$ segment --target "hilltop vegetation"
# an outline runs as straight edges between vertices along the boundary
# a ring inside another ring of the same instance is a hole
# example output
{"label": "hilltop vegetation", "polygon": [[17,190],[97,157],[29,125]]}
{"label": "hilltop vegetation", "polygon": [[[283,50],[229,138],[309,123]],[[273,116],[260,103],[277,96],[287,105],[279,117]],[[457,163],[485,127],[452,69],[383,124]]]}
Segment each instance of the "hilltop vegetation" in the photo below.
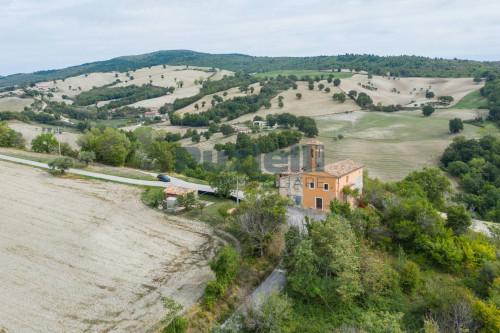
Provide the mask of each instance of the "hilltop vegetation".
{"label": "hilltop vegetation", "polygon": [[157,87],[150,84],[145,84],[141,86],[132,85],[123,87],[111,87],[107,86],[101,87],[96,87],[90,90],[81,93],[74,98],[74,106],[86,106],[94,104],[101,101],[112,101],[104,106],[105,108],[110,109],[134,103],[141,100],[153,98],[165,95],[174,91],[174,87],[165,88],[161,87]]}
{"label": "hilltop vegetation", "polygon": [[120,57],[109,60],[85,64],[62,69],[41,71],[29,74],[15,74],[0,79],[0,87],[32,82],[49,81],[93,72],[128,71],[145,67],[165,64],[172,65],[184,65],[210,67],[215,67],[234,71],[241,70],[249,73],[258,72],[266,72],[278,70],[319,70],[343,68],[368,71],[377,74],[384,74],[389,71],[395,76],[471,77],[482,76],[484,72],[498,70],[500,66],[498,62],[483,62],[453,59],[434,59],[416,56],[390,56],[384,57],[373,55],[361,55],[349,54],[334,56],[297,57],[256,57],[238,54],[209,54],[186,50],[172,50],[168,51],[160,51],[141,55]]}
{"label": "hilltop vegetation", "polygon": [[500,139],[490,136],[486,136],[479,140],[468,140],[463,137],[456,137],[450,145],[444,152],[441,158],[444,168],[454,176],[458,177],[460,185],[466,193],[456,195],[455,200],[466,205],[468,209],[472,210],[478,218],[496,222],[500,222]]}

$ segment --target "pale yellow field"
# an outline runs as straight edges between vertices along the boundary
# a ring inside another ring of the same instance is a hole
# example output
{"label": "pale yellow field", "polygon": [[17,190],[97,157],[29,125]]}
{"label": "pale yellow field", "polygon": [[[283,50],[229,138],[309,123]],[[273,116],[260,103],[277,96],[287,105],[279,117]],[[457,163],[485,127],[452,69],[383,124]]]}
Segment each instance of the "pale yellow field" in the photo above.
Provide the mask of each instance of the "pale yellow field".
{"label": "pale yellow field", "polygon": [[[175,112],[178,114],[183,114],[187,112],[192,113],[190,114],[206,111],[211,107],[211,101],[214,95],[217,95],[226,100],[245,95],[246,94],[241,92],[238,87],[232,88],[225,91],[217,92],[217,93],[204,96],[203,98]],[[260,86],[259,82],[254,84],[250,85],[250,87],[254,87],[254,94],[260,93]],[[199,104],[199,108],[197,111],[194,105]],[[202,104],[203,100],[206,104],[204,108],[202,108]],[[223,96],[224,92],[228,93],[226,97]],[[247,93],[250,94],[250,92]]]}
{"label": "pale yellow field", "polygon": [[25,108],[23,107],[28,107],[34,102],[34,98],[30,98],[8,97],[3,97],[1,98],[0,99],[0,112],[5,111],[21,111]]}
{"label": "pale yellow field", "polygon": [[[11,128],[18,132],[21,132],[27,148],[31,148],[31,141],[37,136],[43,133],[42,130],[42,125],[32,125],[28,124],[18,121],[9,121],[8,124]],[[72,133],[66,132],[61,133],[63,134],[57,134],[55,135],[58,140],[62,142],[67,142],[74,149],[79,149],[79,147],[76,143],[77,137],[78,139],[79,134]]]}
{"label": "pale yellow field", "polygon": [[151,332],[153,327],[164,318],[167,312],[163,307],[161,297],[172,297],[188,309],[202,297],[206,283],[214,277],[207,263],[213,258],[216,247],[227,243],[215,234],[214,230],[204,223],[170,217],[146,207],[140,201],[141,188],[119,184],[85,179],[65,179],[52,176],[47,171],[7,162],[0,162],[0,181],[2,188],[0,199],[0,260],[2,267],[0,278],[0,326],[8,332]]}
{"label": "pale yellow field", "polygon": [[[412,106],[415,102],[419,107],[421,103],[426,103],[430,101],[437,101],[437,97],[446,95],[454,97],[454,101],[451,105],[456,103],[467,94],[481,88],[484,84],[475,84],[472,78],[395,78],[397,79],[379,76],[374,76],[369,80],[367,75],[357,74],[347,79],[342,79],[340,87],[347,93],[351,90],[355,90],[359,93],[364,92],[368,94],[376,105],[379,101],[384,105],[398,104]],[[359,83],[367,85],[370,81],[378,91],[368,90],[357,84]],[[435,93],[435,97],[429,100],[425,98],[425,93],[427,89]],[[393,87],[401,92],[400,93],[392,92]],[[412,88],[416,88],[415,92]]]}
{"label": "pale yellow field", "polygon": [[[268,109],[262,108],[257,112],[252,114],[246,114],[229,122],[231,123],[242,123],[247,120],[252,120],[256,116],[260,116],[264,118],[268,114],[274,114],[287,112],[299,116],[316,116],[340,113],[349,111],[360,110],[359,106],[349,98],[343,103],[333,100],[332,95],[342,91],[338,87],[334,87],[333,84],[328,84],[326,80],[319,81],[331,89],[330,93],[326,93],[323,88],[322,92],[317,87],[319,83],[315,83],[315,90],[309,90],[307,82],[297,82],[298,87],[296,90],[290,89],[281,93],[271,100],[271,108]],[[280,108],[278,105],[279,96],[283,96],[284,107]],[[299,100],[296,96],[297,93],[302,93],[302,98]]]}
{"label": "pale yellow field", "polygon": [[[71,100],[63,100],[61,95],[66,95],[72,97],[83,91],[88,91],[93,87],[97,87],[112,83],[117,79],[123,81],[115,86],[137,85],[148,84],[151,80],[153,85],[164,87],[176,86],[176,88],[173,94],[139,102],[132,104],[132,106],[155,107],[160,107],[167,103],[171,103],[177,98],[189,97],[198,93],[201,85],[195,85],[194,80],[202,77],[206,80],[209,76],[212,79],[219,79],[226,75],[232,75],[232,72],[225,70],[217,70],[216,74],[204,72],[202,68],[188,68],[184,66],[157,66],[147,67],[132,71],[128,73],[135,78],[131,80],[127,77],[125,72],[93,73],[87,75],[80,75],[62,80],[42,82],[35,86],[48,90],[53,88],[57,89],[52,100],[59,101],[63,101],[70,104]],[[184,81],[183,88],[177,88],[176,81]]]}

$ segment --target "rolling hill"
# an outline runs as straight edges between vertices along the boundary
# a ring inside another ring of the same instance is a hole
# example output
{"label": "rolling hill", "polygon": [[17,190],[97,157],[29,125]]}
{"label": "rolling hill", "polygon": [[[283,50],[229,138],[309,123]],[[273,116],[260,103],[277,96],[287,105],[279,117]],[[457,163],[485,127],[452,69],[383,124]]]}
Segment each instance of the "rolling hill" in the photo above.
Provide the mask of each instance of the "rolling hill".
{"label": "rolling hill", "polygon": [[62,79],[87,73],[116,71],[121,72],[157,65],[183,65],[213,67],[235,71],[240,70],[251,73],[256,72],[266,72],[276,70],[307,69],[314,70],[344,68],[369,71],[375,74],[384,74],[390,71],[394,76],[413,77],[468,77],[481,76],[490,71],[500,71],[500,62],[484,62],[454,59],[434,59],[417,56],[385,56],[348,54],[335,56],[294,57],[258,57],[240,54],[214,54],[204,53],[187,50],[168,50],[139,55],[117,57],[109,60],[83,64],[62,69],[47,70],[26,74],[15,74],[0,78],[0,88],[10,86],[34,82],[49,81],[56,79]]}

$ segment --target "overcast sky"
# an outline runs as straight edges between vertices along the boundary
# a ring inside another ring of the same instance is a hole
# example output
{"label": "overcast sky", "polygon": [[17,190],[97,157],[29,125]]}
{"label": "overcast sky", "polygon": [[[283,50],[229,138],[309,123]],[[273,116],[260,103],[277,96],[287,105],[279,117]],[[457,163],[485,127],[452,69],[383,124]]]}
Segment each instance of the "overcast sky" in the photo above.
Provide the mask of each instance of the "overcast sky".
{"label": "overcast sky", "polygon": [[240,53],[252,55],[287,56],[335,55],[349,53],[365,53],[383,55],[415,55],[482,60],[500,60],[500,0],[284,0],[280,1],[266,0],[243,1],[193,0],[0,0],[0,75],[59,68],[126,55],[139,54],[160,50],[185,49],[213,53]]}

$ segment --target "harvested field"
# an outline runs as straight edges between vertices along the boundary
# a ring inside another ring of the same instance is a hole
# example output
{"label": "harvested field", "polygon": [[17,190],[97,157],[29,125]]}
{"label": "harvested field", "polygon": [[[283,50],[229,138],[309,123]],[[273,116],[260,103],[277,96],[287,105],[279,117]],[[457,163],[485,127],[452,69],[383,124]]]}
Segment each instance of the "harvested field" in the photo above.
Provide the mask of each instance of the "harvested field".
{"label": "harvested field", "polygon": [[[454,98],[452,105],[460,100],[468,94],[482,87],[484,85],[474,83],[472,78],[417,78],[413,77],[401,78],[393,78],[378,76],[374,76],[369,80],[367,75],[356,74],[350,78],[342,80],[340,87],[347,93],[351,90],[355,90],[359,93],[364,92],[370,96],[375,104],[381,101],[383,105],[398,104],[412,106],[416,103],[418,105],[432,101],[436,102],[438,97],[448,95]],[[425,95],[427,89],[435,93],[435,98],[428,100]],[[367,90],[358,84],[367,86],[370,81],[377,90]],[[392,92],[394,88],[397,92]]]}
{"label": "harvested field", "polygon": [[[271,108],[268,109],[262,108],[255,113],[250,114],[246,114],[229,122],[230,123],[241,123],[247,120],[251,120],[256,116],[264,117],[268,114],[283,113],[287,112],[299,116],[318,116],[345,112],[350,111],[359,110],[360,108],[355,102],[348,98],[343,104],[332,99],[333,94],[343,91],[332,84],[328,84],[326,80],[315,83],[315,90],[309,90],[307,82],[297,82],[298,87],[296,90],[290,89],[281,93],[271,100]],[[317,88],[319,83],[321,83],[332,90],[328,93]],[[283,101],[284,105],[281,109],[278,105],[279,96],[284,96]],[[300,100],[296,97],[296,93],[301,93],[302,97]]]}
{"label": "harvested field", "polygon": [[[26,142],[25,143],[27,148],[31,148],[31,141],[37,136],[43,133],[42,130],[43,125],[32,125],[28,124],[18,121],[8,121],[9,128],[10,127],[16,131],[21,132]],[[79,147],[76,142],[76,141],[79,136],[79,134],[67,132],[63,132],[62,134],[56,134],[56,139],[62,142],[67,142],[74,149],[79,149]]]}
{"label": "harvested field", "polygon": [[[485,115],[488,111],[450,109],[452,110],[438,110],[429,118],[423,117],[421,111],[403,111],[390,113],[358,111],[350,113],[316,117],[320,133],[317,139],[325,144],[325,162],[330,163],[348,158],[364,164],[370,175],[378,177],[385,181],[402,179],[410,172],[428,166],[436,167],[443,152],[455,136],[461,135],[470,138],[481,137],[478,133],[479,128],[468,124],[464,124],[464,130],[458,134],[451,134],[448,127],[448,123],[451,118],[473,119],[479,115]],[[333,140],[338,134],[342,134],[345,138],[341,140]],[[311,140],[306,138],[301,141],[302,145]]]}
{"label": "harvested field", "polygon": [[1,98],[0,99],[0,112],[5,111],[23,111],[24,107],[28,107],[34,102],[34,98],[30,98],[8,97],[3,97]]}
{"label": "harvested field", "polygon": [[[125,72],[91,73],[68,78],[63,81],[59,80],[39,83],[35,86],[47,90],[54,88],[57,89],[52,100],[70,102],[72,101],[62,99],[62,95],[66,95],[72,97],[83,91],[87,91],[95,86],[97,87],[112,83],[119,78],[122,82],[116,85],[118,87],[123,86],[149,84],[151,80],[153,85],[164,87],[174,86],[176,88],[173,94],[142,101],[132,104],[132,106],[155,107],[160,107],[167,103],[171,103],[177,98],[189,97],[198,93],[201,85],[195,85],[194,80],[203,77],[205,80],[212,75],[214,79],[219,79],[226,75],[232,75],[231,71],[219,70],[215,73],[203,71],[203,68],[197,68],[189,69],[185,66],[153,66],[150,68],[146,67],[128,73],[135,78],[133,80],[127,77]],[[177,88],[176,81],[184,81],[183,88]]]}
{"label": "harvested field", "polygon": [[197,222],[171,218],[146,207],[139,200],[141,189],[121,184],[82,179],[58,178],[38,169],[0,161],[0,181],[2,188],[0,199],[0,261],[2,265],[0,281],[0,327],[10,332],[106,332],[110,331],[131,332],[144,332],[149,330],[164,317],[165,313],[160,300],[162,296],[172,297],[189,309],[202,296],[206,283],[213,276],[206,263],[213,258],[214,248],[222,242],[207,225]]}

